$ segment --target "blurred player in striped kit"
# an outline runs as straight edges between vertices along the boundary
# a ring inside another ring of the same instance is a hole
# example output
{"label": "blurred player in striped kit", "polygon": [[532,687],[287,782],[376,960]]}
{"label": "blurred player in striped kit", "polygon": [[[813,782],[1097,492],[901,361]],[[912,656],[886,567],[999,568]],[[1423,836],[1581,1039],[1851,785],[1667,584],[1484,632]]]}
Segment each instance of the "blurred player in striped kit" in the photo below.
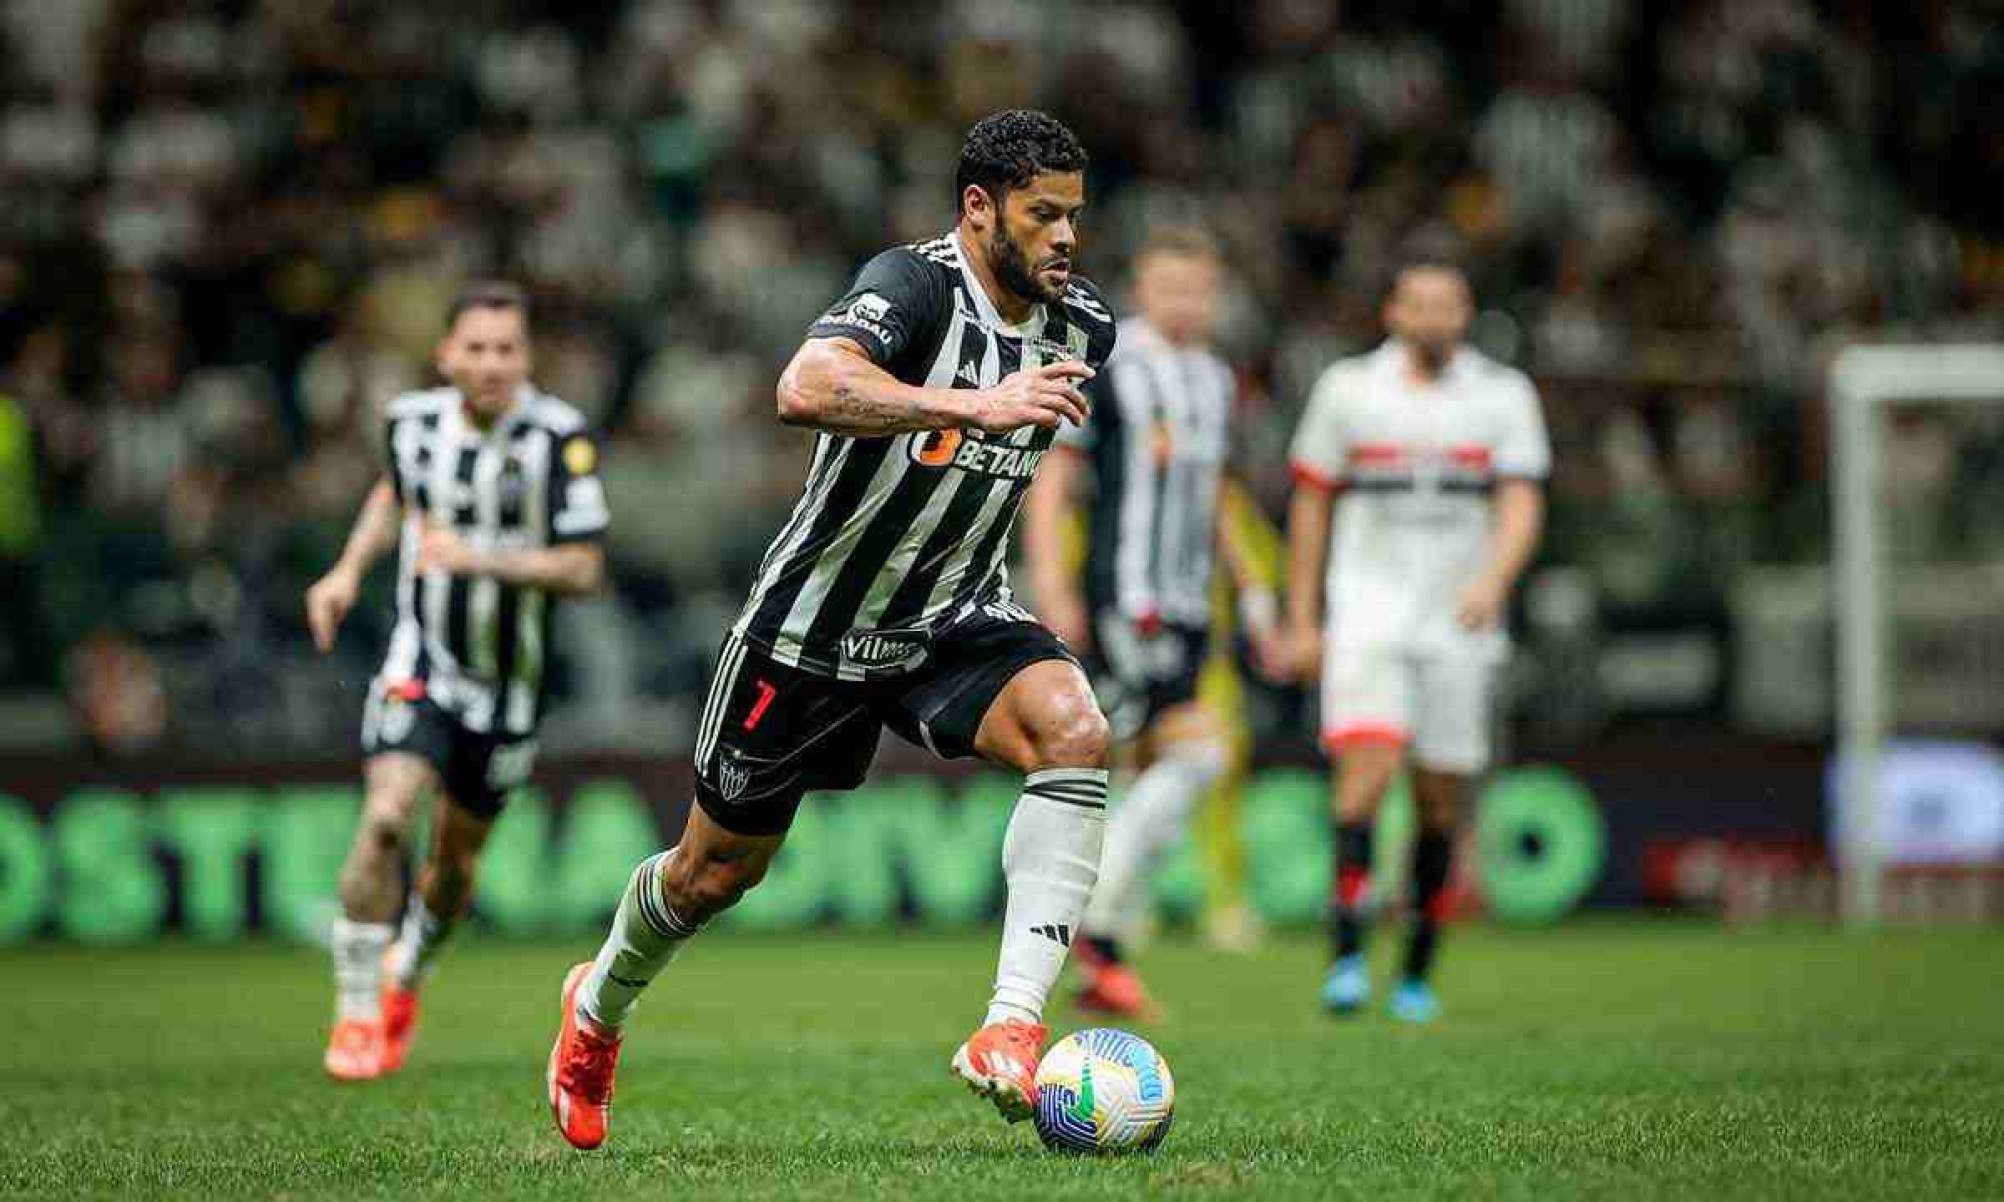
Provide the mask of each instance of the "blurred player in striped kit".
{"label": "blurred player in striped kit", "polygon": [[[1085,656],[1097,698],[1138,774],[1110,813],[1099,880],[1077,946],[1082,1008],[1144,1018],[1155,1010],[1123,948],[1144,919],[1152,870],[1183,833],[1193,806],[1227,770],[1232,752],[1222,718],[1197,698],[1210,637],[1214,550],[1220,551],[1243,602],[1249,635],[1265,647],[1277,610],[1271,591],[1255,578],[1220,504],[1229,456],[1231,414],[1237,391],[1235,373],[1210,344],[1221,266],[1215,244],[1199,229],[1167,228],[1155,231],[1136,255],[1133,295],[1139,314],[1122,322],[1117,353],[1090,387],[1095,407],[1087,425],[1063,432],[1028,501],[1024,543],[1039,612],[1050,627]],[[1081,505],[1089,509],[1084,586],[1081,590],[1066,553],[1065,530]]]}
{"label": "blurred player in striped kit", "polygon": [[[384,475],[369,495],[337,563],[306,595],[309,624],[320,651],[329,651],[370,567],[397,547],[396,622],[383,664],[369,688],[363,723],[365,810],[338,884],[342,914],[332,930],[338,1017],[325,1054],[325,1068],[339,1080],[372,1079],[402,1066],[417,1022],[418,991],[444,941],[471,901],[478,856],[510,790],[526,782],[532,768],[554,598],[593,592],[604,580],[603,535],[610,517],[597,471],[598,445],[577,410],[531,386],[527,296],[515,285],[497,282],[471,286],[451,305],[436,364],[450,386],[399,396],[387,406]],[[435,799],[429,849],[410,898],[400,896],[416,807],[427,794]]]}
{"label": "blurred player in striped kit", "polygon": [[1321,672],[1323,743],[1339,768],[1331,796],[1337,824],[1332,921],[1335,958],[1322,992],[1325,1004],[1340,1014],[1362,1008],[1371,993],[1363,946],[1375,817],[1388,789],[1409,760],[1420,827],[1413,853],[1410,940],[1391,1012],[1406,1021],[1427,1022],[1439,1008],[1430,983],[1454,835],[1474,777],[1490,762],[1490,687],[1506,649],[1504,621],[1511,592],[1537,547],[1550,453],[1537,395],[1524,374],[1463,345],[1474,306],[1468,280],[1444,259],[1415,259],[1397,273],[1383,313],[1390,338],[1375,351],[1331,365],[1315,385],[1290,451],[1295,486],[1289,516],[1288,664],[1300,679]]}

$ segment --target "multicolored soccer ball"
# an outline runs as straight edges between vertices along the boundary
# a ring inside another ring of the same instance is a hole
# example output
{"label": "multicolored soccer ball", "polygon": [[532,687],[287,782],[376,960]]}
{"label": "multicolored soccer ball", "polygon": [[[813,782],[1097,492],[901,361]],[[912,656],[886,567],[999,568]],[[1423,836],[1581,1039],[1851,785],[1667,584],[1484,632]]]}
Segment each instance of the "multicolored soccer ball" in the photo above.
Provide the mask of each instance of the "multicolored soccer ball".
{"label": "multicolored soccer ball", "polygon": [[1097,1028],[1080,1031],[1057,1041],[1044,1055],[1036,1075],[1037,1105],[1033,1122],[1047,1147],[1074,1152],[1103,1154],[1153,1150],[1166,1137],[1173,1117],[1175,1085],[1166,1062],[1146,1040],[1117,1029]]}

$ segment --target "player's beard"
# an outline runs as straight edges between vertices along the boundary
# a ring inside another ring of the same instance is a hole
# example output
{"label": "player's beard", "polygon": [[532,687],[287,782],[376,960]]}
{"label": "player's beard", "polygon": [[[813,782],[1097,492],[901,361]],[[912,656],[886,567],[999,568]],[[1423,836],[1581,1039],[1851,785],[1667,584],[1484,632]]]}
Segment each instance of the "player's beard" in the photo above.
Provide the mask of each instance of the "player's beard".
{"label": "player's beard", "polygon": [[1454,354],[1457,343],[1451,340],[1412,339],[1410,345],[1415,364],[1424,375],[1431,377],[1440,375]]}
{"label": "player's beard", "polygon": [[998,222],[989,243],[990,264],[1000,285],[1019,299],[1032,303],[1054,303],[1062,299],[1062,289],[1052,289],[1043,284],[1032,269],[1028,256],[1020,244],[1010,237],[1005,227]]}

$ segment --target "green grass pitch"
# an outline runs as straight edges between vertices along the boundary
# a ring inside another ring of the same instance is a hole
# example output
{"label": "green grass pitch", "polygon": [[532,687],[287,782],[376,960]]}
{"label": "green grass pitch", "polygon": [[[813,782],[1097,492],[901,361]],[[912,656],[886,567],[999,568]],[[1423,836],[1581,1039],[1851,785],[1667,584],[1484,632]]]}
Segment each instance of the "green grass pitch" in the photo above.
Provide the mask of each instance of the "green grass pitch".
{"label": "green grass pitch", "polygon": [[[4,1196],[769,1198],[1474,1197],[1918,1198],[2004,1196],[2004,938],[1991,931],[1850,935],[1801,929],[1731,932],[1687,922],[1588,921],[1544,933],[1456,929],[1444,954],[1442,1022],[1415,1032],[1376,1015],[1336,1022],[1313,1005],[1321,947],[1302,936],[1242,958],[1165,942],[1143,964],[1172,1014],[1151,1031],[1179,1080],[1178,1124],[1159,1155],[1110,1162],[1044,1153],[1027,1124],[1008,1128],[946,1075],[948,1054],[977,1018],[993,962],[990,937],[707,935],[670,970],[638,1012],[622,1068],[610,1145],[594,1155],[571,1152],[549,1126],[541,1080],[560,974],[586,948],[528,947],[470,938],[448,954],[407,1071],[375,1085],[335,1086],[317,1067],[331,996],[323,957],[306,948],[169,946],[111,953],[37,947],[0,952],[0,1191]],[[1055,1029],[1081,1025],[1061,1009]]]}

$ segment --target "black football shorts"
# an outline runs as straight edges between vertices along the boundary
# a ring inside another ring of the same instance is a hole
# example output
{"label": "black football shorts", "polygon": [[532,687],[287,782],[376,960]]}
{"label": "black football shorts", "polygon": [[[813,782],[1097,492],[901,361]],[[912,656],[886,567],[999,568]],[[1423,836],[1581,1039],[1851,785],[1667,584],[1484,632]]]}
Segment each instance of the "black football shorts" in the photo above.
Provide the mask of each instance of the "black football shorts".
{"label": "black football shorts", "polygon": [[1009,680],[1024,668],[1047,659],[1077,662],[1060,640],[1026,613],[1011,606],[986,606],[931,636],[928,656],[909,672],[868,680],[842,680],[785,665],[733,633],[722,645],[703,713],[696,751],[696,801],[713,820],[732,832],[751,836],[785,832],[806,791],[852,789],[864,781],[884,727],[942,757],[971,757],[981,720]]}

